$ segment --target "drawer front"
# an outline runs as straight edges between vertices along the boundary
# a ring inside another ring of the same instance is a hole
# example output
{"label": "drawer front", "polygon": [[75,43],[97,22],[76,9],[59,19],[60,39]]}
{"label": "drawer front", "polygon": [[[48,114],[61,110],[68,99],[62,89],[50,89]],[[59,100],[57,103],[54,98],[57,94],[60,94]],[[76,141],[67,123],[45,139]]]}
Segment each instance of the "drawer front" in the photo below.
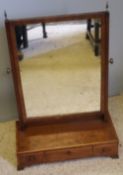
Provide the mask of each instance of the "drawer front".
{"label": "drawer front", "polygon": [[73,159],[89,157],[98,156],[107,156],[116,157],[118,154],[118,144],[106,144],[102,145],[97,145],[85,147],[76,148],[72,148],[66,149],[67,148],[62,149],[50,150],[45,151],[37,152],[18,154],[18,161],[20,165],[27,166],[34,164],[44,163],[49,162],[60,161]]}
{"label": "drawer front", "polygon": [[92,147],[90,145],[89,147],[75,148],[64,149],[52,150],[45,151],[34,153],[20,154],[18,155],[18,159],[19,163],[25,165],[23,166],[28,166],[33,164],[42,163],[58,161],[60,161],[74,159],[88,157],[94,156],[93,155]]}
{"label": "drawer front", "polygon": [[112,157],[116,155],[118,155],[118,145],[116,144],[106,144],[104,145],[100,145],[94,146],[93,151],[94,156],[112,156]]}

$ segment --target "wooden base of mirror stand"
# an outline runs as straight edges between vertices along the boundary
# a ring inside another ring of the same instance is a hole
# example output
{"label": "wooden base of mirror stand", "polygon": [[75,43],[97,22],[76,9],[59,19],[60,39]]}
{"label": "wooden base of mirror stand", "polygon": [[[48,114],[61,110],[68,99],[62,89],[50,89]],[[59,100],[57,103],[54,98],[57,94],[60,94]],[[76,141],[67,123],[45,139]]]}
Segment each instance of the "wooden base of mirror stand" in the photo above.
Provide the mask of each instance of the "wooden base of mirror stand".
{"label": "wooden base of mirror stand", "polygon": [[50,162],[67,160],[74,159],[89,157],[104,156],[109,156],[113,158],[118,158],[118,139],[114,128],[111,120],[109,114],[107,114],[106,118],[109,118],[105,121],[100,118],[96,118],[91,120],[87,120],[83,121],[84,120],[79,119],[75,121],[65,122],[54,124],[41,125],[29,126],[24,130],[20,130],[19,122],[16,123],[17,141],[17,158],[18,170],[20,170],[27,166],[30,166],[36,164]]}

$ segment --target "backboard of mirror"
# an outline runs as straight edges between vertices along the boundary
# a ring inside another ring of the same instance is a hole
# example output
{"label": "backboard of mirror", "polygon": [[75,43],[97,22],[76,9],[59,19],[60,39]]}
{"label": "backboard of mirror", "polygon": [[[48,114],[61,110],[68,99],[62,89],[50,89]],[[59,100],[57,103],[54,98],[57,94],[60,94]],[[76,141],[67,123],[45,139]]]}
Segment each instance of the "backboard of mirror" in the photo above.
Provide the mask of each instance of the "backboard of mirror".
{"label": "backboard of mirror", "polygon": [[[6,27],[10,51],[13,74],[15,86],[18,108],[20,121],[23,123],[34,121],[38,121],[46,118],[51,120],[53,116],[56,118],[67,117],[77,117],[89,115],[90,117],[98,114],[102,116],[103,112],[107,109],[107,67],[103,67],[106,65],[108,52],[106,48],[107,44],[107,33],[103,32],[106,30],[105,21],[106,13],[102,12],[94,13],[70,15],[53,17],[47,17],[27,19],[11,20],[6,20]],[[95,46],[98,46],[98,56],[95,52]],[[97,43],[92,43],[93,38]],[[90,29],[88,24],[91,20]],[[98,23],[98,32],[96,27]]]}

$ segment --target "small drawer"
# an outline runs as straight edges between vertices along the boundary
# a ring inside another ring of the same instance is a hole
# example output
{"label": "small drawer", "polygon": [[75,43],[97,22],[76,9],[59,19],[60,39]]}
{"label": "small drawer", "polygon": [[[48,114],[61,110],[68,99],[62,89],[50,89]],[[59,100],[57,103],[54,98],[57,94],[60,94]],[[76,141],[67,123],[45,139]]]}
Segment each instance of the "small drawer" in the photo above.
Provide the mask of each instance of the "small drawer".
{"label": "small drawer", "polygon": [[117,153],[116,145],[114,144],[106,144],[104,145],[100,145],[94,146],[93,150],[94,156],[112,156]]}

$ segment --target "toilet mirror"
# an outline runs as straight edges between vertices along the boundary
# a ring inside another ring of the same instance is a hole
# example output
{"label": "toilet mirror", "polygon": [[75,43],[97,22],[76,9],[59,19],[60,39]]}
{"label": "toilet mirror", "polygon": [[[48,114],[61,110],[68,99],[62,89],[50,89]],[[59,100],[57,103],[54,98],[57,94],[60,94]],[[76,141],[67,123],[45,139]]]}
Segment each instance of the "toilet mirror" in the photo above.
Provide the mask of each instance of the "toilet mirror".
{"label": "toilet mirror", "polygon": [[106,82],[106,78],[104,74],[104,64],[106,60],[107,53],[106,46],[107,42],[105,30],[106,29],[104,20],[106,13],[104,12],[94,13],[68,15],[62,16],[34,18],[26,19],[6,20],[6,28],[10,52],[13,75],[16,93],[19,116],[21,123],[30,123],[33,121],[45,121],[50,120],[54,117],[58,119],[63,118],[77,116],[83,116],[100,113],[104,107],[104,100],[106,91],[101,91]]}

